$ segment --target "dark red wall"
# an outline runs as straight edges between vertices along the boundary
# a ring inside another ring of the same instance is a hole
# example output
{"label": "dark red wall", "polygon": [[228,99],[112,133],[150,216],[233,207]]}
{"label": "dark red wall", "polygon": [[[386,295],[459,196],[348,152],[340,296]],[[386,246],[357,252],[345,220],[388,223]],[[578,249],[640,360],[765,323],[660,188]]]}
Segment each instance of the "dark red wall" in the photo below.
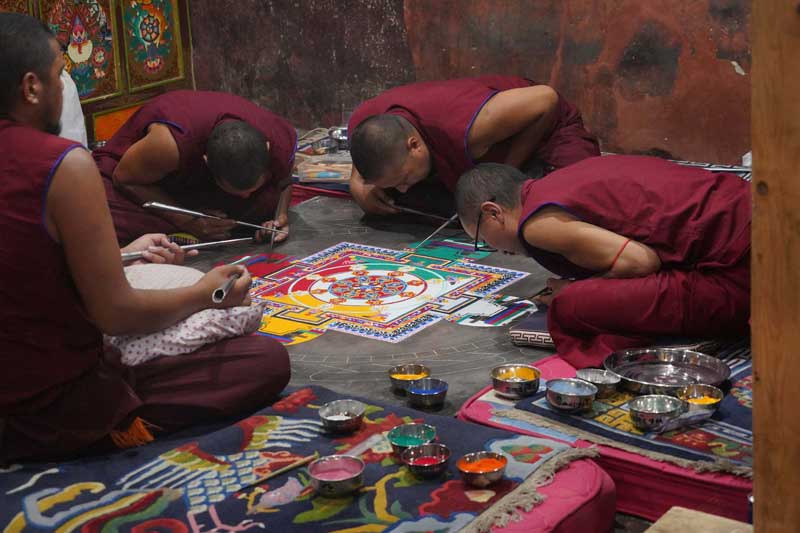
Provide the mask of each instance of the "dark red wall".
{"label": "dark red wall", "polygon": [[582,108],[587,125],[602,139],[604,150],[628,152],[661,149],[681,158],[734,163],[749,149],[750,79],[749,2],[745,0],[310,0],[285,1],[219,0],[191,3],[195,75],[198,88],[232,91],[250,98],[290,118],[299,128],[340,123],[342,111],[383,89],[407,82],[494,72],[524,75],[552,85]]}

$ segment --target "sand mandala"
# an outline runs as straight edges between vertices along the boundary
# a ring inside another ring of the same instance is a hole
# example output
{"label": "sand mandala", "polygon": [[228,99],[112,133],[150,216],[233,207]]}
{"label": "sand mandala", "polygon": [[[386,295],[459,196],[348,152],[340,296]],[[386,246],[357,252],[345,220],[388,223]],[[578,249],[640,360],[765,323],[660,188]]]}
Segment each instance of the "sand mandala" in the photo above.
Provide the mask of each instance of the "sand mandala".
{"label": "sand mandala", "polygon": [[527,273],[485,265],[457,261],[408,250],[398,251],[350,243],[340,243],[263,277],[254,278],[253,299],[266,302],[267,307],[260,333],[273,337],[286,344],[293,344],[314,338],[326,330],[334,330],[388,342],[396,343],[525,277]]}

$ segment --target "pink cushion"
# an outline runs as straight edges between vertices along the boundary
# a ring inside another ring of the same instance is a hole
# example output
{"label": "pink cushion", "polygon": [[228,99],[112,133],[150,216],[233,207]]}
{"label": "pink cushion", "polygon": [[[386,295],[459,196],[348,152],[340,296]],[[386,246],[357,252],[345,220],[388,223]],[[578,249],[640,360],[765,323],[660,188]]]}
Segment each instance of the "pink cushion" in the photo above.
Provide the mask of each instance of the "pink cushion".
{"label": "pink cushion", "polygon": [[584,533],[588,531],[611,531],[614,522],[616,497],[614,483],[608,474],[591,460],[580,460],[572,463],[558,472],[552,483],[540,488],[539,492],[546,496],[546,500],[526,513],[522,513],[522,520],[518,522],[510,522],[505,528],[492,528],[494,533],[532,533],[547,532],[570,533]]}
{"label": "pink cushion", "polygon": [[[617,507],[619,511],[654,520],[676,505],[723,516],[742,521],[748,521],[747,497],[752,491],[752,481],[742,477],[725,474],[700,473],[668,463],[659,462],[636,454],[600,445],[601,456],[595,460],[614,480],[617,490]],[[553,434],[542,428],[538,431],[517,427],[492,419],[492,407],[479,399],[492,389],[490,385],[470,398],[459,410],[458,418],[523,434],[553,438]],[[534,363],[545,379],[575,376],[575,369],[558,356],[551,356]],[[567,441],[578,447],[589,447],[590,443],[580,440]]]}

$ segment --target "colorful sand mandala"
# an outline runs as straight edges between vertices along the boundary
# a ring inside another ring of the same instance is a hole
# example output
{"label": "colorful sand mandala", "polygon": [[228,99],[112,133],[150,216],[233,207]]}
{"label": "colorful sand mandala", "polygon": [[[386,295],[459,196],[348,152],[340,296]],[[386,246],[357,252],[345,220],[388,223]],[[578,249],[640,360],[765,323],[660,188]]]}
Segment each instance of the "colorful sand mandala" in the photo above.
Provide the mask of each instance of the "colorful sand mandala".
{"label": "colorful sand mandala", "polygon": [[284,335],[291,329],[286,321],[297,323],[296,331],[329,329],[393,343],[398,342],[526,276],[524,272],[427,256],[419,252],[398,251],[350,243],[340,243],[271,274],[255,279],[251,294],[255,300],[268,302],[269,311],[260,333],[271,335]]}
{"label": "colorful sand mandala", "polygon": [[416,242],[411,244],[407,250],[416,253],[422,253],[431,257],[444,258],[442,259],[468,261],[481,259],[489,256],[492,250],[484,246],[480,246],[477,252],[474,248],[474,241],[467,239],[450,238],[429,241],[419,248],[414,248],[420,243]]}
{"label": "colorful sand mandala", "polygon": [[537,310],[536,305],[529,301],[506,295],[493,295],[477,301],[453,313],[446,318],[448,321],[464,325],[483,327],[496,327],[508,324]]}

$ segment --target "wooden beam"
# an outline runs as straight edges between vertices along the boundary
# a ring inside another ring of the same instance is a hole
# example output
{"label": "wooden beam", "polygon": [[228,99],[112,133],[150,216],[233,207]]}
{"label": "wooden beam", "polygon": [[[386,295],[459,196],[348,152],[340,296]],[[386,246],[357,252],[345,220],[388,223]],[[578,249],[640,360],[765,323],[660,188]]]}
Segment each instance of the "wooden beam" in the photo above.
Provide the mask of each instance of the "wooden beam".
{"label": "wooden beam", "polygon": [[755,528],[757,532],[794,532],[800,529],[800,0],[760,0],[752,2],[752,129],[754,172],[753,187],[754,204],[752,254],[752,318],[754,365],[755,501]]}

